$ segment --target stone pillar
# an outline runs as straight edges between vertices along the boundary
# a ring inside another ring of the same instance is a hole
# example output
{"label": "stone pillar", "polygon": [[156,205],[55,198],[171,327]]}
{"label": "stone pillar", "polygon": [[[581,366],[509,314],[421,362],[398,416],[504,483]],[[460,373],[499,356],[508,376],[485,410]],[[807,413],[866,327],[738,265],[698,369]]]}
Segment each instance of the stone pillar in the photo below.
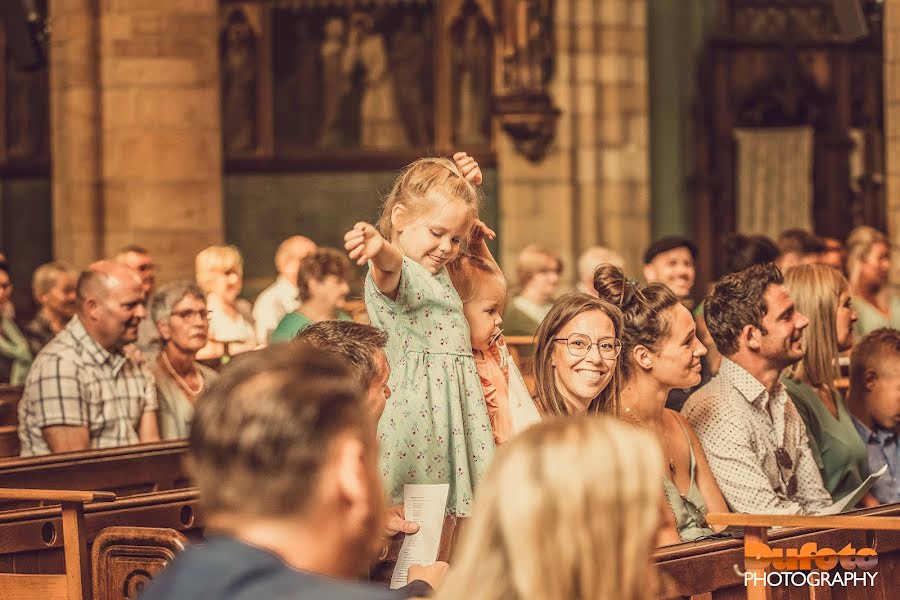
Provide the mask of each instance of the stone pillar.
{"label": "stone pillar", "polygon": [[[886,189],[885,194],[887,210],[888,234],[895,245],[900,243],[900,0],[885,0],[884,5],[883,33],[884,71],[884,96]],[[892,279],[894,283],[900,283],[900,261],[895,258],[893,265],[894,271]]]}
{"label": "stone pillar", "polygon": [[99,25],[97,14],[97,0],[51,0],[49,10],[53,20],[53,30],[49,52],[52,166],[54,256],[77,265],[84,265],[101,256],[104,251],[101,171],[99,65],[98,57]]}
{"label": "stone pillar", "polygon": [[576,257],[587,247],[598,244],[607,245],[625,256],[630,274],[639,275],[641,253],[649,242],[650,220],[647,126],[648,121],[645,0],[556,0],[557,62],[551,93],[561,112],[554,144],[543,162],[533,164],[516,152],[504,133],[498,147],[500,215],[500,255],[508,277],[513,278],[516,253],[526,244],[535,242],[560,252],[566,263],[565,280],[574,283]]}
{"label": "stone pillar", "polygon": [[[55,40],[59,29],[66,31],[76,22],[93,34],[93,50],[83,53],[92,59],[84,87],[92,92],[90,129],[87,116],[69,110],[57,99],[52,113],[54,136],[54,222],[57,238],[57,257],[82,265],[130,243],[146,246],[156,258],[162,279],[193,276],[193,257],[201,248],[223,240],[222,182],[216,0],[169,0],[139,1],[59,0],[51,4]],[[89,219],[77,220],[65,212],[70,204],[82,212],[82,204],[72,204],[66,178],[86,177],[85,173],[94,173],[94,208]],[[54,41],[53,53],[61,43],[65,51],[51,63],[52,96],[64,97],[66,73],[59,73],[63,58],[81,47],[65,39]],[[85,148],[71,146],[70,140],[83,140]]]}

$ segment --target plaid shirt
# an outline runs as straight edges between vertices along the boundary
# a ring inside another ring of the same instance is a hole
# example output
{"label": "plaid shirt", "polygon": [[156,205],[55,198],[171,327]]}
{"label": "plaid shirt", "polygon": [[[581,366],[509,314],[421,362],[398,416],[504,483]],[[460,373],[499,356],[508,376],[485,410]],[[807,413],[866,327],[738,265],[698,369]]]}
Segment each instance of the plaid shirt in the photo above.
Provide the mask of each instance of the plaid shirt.
{"label": "plaid shirt", "polygon": [[91,448],[117,447],[139,443],[137,428],[144,413],[158,410],[154,380],[148,369],[131,358],[108,352],[92,339],[76,316],[40,353],[32,365],[19,406],[19,436],[21,444],[21,456],[49,455],[50,450],[42,435],[43,427],[63,425],[89,428]]}

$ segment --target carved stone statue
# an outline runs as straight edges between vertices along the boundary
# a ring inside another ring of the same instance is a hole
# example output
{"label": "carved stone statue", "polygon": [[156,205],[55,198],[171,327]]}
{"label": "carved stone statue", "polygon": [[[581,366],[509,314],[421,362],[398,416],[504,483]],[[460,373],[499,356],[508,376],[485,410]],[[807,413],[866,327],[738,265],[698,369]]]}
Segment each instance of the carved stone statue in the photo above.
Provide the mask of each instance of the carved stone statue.
{"label": "carved stone statue", "polygon": [[483,30],[478,15],[472,14],[465,19],[460,40],[454,58],[456,73],[455,108],[454,112],[456,125],[455,138],[456,143],[474,145],[487,143],[489,139],[489,106],[491,90],[491,59],[489,43]]}
{"label": "carved stone statue", "polygon": [[408,142],[397,111],[392,74],[389,68],[384,37],[374,29],[372,16],[362,13],[352,15],[347,47],[344,54],[343,72],[348,81],[353,81],[354,74],[361,68],[364,74],[360,114],[360,146],[366,148],[394,148],[407,146]]}
{"label": "carved stone statue", "polygon": [[423,90],[426,80],[426,69],[431,57],[425,35],[418,31],[416,16],[407,14],[403,18],[399,28],[391,38],[391,65],[394,75],[394,88],[400,114],[407,134],[413,145],[422,146],[430,143],[431,137],[427,123],[426,109]]}
{"label": "carved stone statue", "polygon": [[240,154],[250,152],[256,148],[258,136],[257,127],[257,59],[256,36],[244,12],[237,8],[229,16],[221,36],[221,63],[224,146],[227,154]]}
{"label": "carved stone statue", "polygon": [[342,145],[343,141],[340,124],[341,110],[341,101],[344,93],[348,91],[342,66],[346,31],[345,21],[339,17],[334,17],[327,20],[324,27],[324,38],[319,51],[321,59],[322,71],[322,121],[319,145],[323,147],[334,147]]}

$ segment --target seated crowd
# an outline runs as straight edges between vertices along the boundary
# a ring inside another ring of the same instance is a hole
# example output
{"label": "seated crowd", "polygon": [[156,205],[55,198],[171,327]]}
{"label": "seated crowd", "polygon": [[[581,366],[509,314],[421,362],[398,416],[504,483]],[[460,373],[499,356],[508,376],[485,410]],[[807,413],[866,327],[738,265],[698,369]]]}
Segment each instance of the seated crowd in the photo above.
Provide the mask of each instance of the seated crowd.
{"label": "seated crowd", "polygon": [[[707,512],[816,515],[828,511],[882,466],[888,470],[862,499],[859,508],[900,501],[900,301],[887,290],[891,246],[883,233],[859,227],[847,239],[846,263],[840,242],[791,229],[775,242],[763,236],[731,235],[725,240],[726,272],[695,307],[693,300],[697,246],[684,237],[663,237],[646,249],[641,284],[627,273],[621,257],[602,247],[589,248],[577,262],[577,289],[560,294],[561,256],[531,244],[519,256],[512,290],[486,244],[496,235],[478,216],[481,172],[474,159],[460,152],[451,159],[420,159],[398,176],[377,225],[360,222],[347,229],[344,251],[323,247],[300,235],[286,239],[274,255],[278,278],[252,304],[242,297],[244,259],[234,246],[213,246],[196,255],[196,281],[172,281],[155,290],[155,267],[148,250],[133,245],[79,273],[63,263],[48,263],[34,273],[33,294],[40,307],[34,319],[20,330],[11,307],[9,267],[0,261],[0,378],[24,388],[18,415],[22,457],[181,438],[191,441],[193,472],[207,515],[209,543],[185,553],[151,585],[144,598],[245,597],[373,598],[414,597],[462,598],[489,584],[494,598],[644,597],[640,569],[616,569],[648,562],[650,548],[718,535],[706,519]],[[447,514],[469,518],[447,577],[442,564],[410,569],[410,584],[394,593],[358,582],[389,536],[418,531],[418,523],[404,519],[403,488],[410,483],[449,483]],[[347,306],[356,263],[367,266],[362,319]],[[533,336],[533,345],[521,354],[511,352],[507,336]],[[841,358],[850,352],[848,397],[839,387]],[[539,566],[554,559],[560,577],[545,577]],[[622,526],[629,530],[629,544],[616,543]],[[570,526],[588,534],[569,536]]]}

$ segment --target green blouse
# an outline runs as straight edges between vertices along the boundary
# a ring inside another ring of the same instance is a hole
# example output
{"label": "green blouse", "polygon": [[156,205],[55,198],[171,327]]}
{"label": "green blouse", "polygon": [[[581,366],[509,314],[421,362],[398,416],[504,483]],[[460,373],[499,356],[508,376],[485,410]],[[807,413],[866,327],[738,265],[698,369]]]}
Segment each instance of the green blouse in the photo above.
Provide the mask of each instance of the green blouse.
{"label": "green blouse", "polygon": [[889,328],[900,329],[900,297],[891,294],[888,298],[888,306],[889,316],[885,315],[869,302],[858,297],[854,297],[851,301],[853,310],[857,313],[858,319],[854,325],[854,332],[857,341],[869,333],[880,328]]}
{"label": "green blouse", "polygon": [[835,390],[833,394],[838,413],[837,420],[820,399],[814,388],[798,380],[782,376],[782,382],[804,422],[806,424],[811,451],[822,476],[825,487],[836,501],[854,490],[869,474],[867,449],[855,427],[840,393]]}
{"label": "green blouse", "polygon": [[[314,323],[309,317],[297,311],[294,311],[284,316],[270,336],[270,345],[273,345],[292,341],[297,333]],[[337,311],[336,316],[336,320],[348,321],[352,320],[351,316],[341,311]]]}

